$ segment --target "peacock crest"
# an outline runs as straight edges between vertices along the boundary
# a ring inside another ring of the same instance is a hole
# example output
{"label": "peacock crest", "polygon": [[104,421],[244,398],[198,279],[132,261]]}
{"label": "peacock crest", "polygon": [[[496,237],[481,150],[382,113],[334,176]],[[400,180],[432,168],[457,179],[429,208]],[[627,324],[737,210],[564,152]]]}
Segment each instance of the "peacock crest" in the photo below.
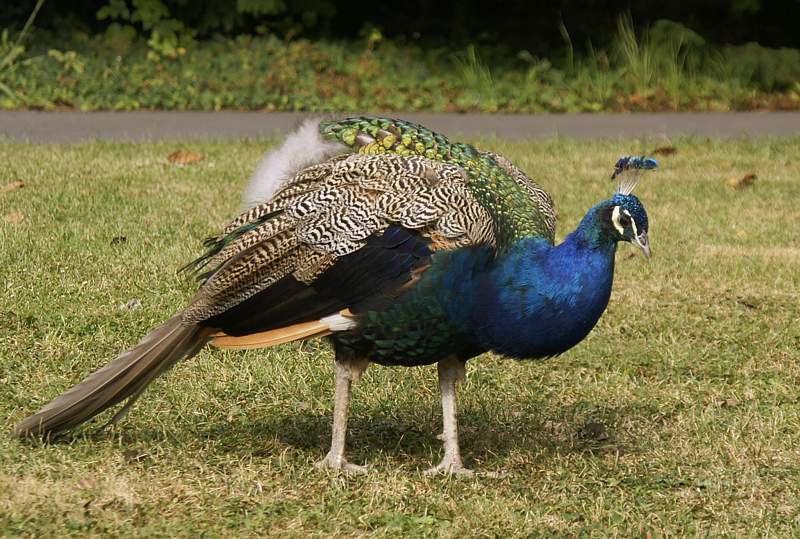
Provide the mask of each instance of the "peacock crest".
{"label": "peacock crest", "polygon": [[611,178],[612,180],[617,179],[618,183],[616,193],[623,195],[631,195],[641,177],[643,172],[653,170],[658,167],[658,161],[652,158],[644,156],[621,156],[616,163]]}

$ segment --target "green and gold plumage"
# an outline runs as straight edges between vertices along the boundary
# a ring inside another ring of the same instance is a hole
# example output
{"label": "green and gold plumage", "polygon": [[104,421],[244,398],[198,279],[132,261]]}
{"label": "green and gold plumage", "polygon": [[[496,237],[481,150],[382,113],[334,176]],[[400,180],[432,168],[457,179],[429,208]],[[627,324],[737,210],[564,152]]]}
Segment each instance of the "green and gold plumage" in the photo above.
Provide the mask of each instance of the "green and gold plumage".
{"label": "green and gold plumage", "polygon": [[550,196],[534,182],[507,160],[494,154],[482,152],[469,144],[452,142],[442,135],[416,124],[388,118],[356,117],[335,121],[324,121],[320,123],[320,131],[324,137],[341,142],[362,154],[376,154],[389,153],[405,156],[419,155],[437,161],[454,164],[464,169],[469,177],[467,188],[492,217],[498,250],[502,251],[518,239],[537,236],[544,237],[552,244],[554,240],[555,214]]}
{"label": "green and gold plumage", "polygon": [[549,194],[502,155],[480,151],[469,144],[451,142],[445,137],[413,123],[383,118],[358,117],[319,123],[320,136],[343,144],[342,154],[301,171],[286,180],[270,199],[244,212],[225,228],[219,237],[207,242],[208,252],[187,267],[208,270],[200,275],[203,285],[185,314],[188,320],[200,320],[224,311],[289,275],[309,285],[341,257],[360,249],[371,235],[379,235],[395,223],[429,238],[433,250],[450,249],[472,245],[488,245],[501,255],[519,239],[537,237],[553,243],[556,215]]}

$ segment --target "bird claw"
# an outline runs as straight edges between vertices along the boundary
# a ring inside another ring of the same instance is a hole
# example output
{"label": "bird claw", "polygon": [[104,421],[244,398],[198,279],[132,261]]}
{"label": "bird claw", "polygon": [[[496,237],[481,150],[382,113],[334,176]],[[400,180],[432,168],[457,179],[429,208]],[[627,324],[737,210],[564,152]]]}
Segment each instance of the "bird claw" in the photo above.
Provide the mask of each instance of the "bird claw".
{"label": "bird claw", "polygon": [[484,477],[501,479],[508,476],[508,472],[476,472],[470,469],[464,467],[460,459],[445,457],[439,464],[424,471],[424,474],[429,476],[441,474],[475,477]]}
{"label": "bird claw", "polygon": [[342,472],[349,475],[364,474],[368,471],[368,467],[349,463],[344,457],[333,455],[329,452],[323,459],[315,463],[315,467],[321,470],[328,469]]}
{"label": "bird claw", "polygon": [[464,467],[460,459],[461,458],[444,457],[441,462],[437,465],[424,471],[424,474],[429,476],[433,475],[442,474],[466,476],[472,476],[476,473],[472,470]]}
{"label": "bird claw", "polygon": [[496,479],[501,479],[509,477],[509,473],[505,471],[484,471],[477,474],[482,477],[486,477]]}

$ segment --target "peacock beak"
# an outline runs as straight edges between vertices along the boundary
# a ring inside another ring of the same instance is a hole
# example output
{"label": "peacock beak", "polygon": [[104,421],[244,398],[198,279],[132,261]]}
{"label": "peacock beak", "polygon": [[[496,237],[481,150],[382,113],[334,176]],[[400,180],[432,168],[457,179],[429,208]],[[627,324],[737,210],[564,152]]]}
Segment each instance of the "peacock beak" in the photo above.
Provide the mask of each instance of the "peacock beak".
{"label": "peacock beak", "polygon": [[651,257],[651,253],[648,239],[647,232],[643,232],[634,238],[634,243],[641,248],[643,253],[645,257],[649,259]]}

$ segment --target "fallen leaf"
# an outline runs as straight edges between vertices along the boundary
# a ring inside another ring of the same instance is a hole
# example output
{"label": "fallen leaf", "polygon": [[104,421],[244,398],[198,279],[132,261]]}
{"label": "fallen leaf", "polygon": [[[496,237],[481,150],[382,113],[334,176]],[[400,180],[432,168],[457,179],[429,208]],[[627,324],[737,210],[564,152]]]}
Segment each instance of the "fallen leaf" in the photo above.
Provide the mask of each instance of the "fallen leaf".
{"label": "fallen leaf", "polygon": [[17,224],[22,222],[25,218],[24,214],[20,212],[12,212],[5,215],[4,218],[5,222],[12,224]]}
{"label": "fallen leaf", "polygon": [[753,184],[757,179],[757,175],[754,173],[748,173],[741,177],[731,177],[726,180],[726,184],[730,187],[739,190],[749,186]]}
{"label": "fallen leaf", "polygon": [[197,163],[203,160],[203,156],[190,150],[184,149],[179,149],[169,155],[167,158],[170,163],[181,165],[187,165]]}
{"label": "fallen leaf", "polygon": [[654,155],[669,156],[673,155],[677,153],[677,148],[670,146],[662,146],[664,147],[659,147],[650,152]]}
{"label": "fallen leaf", "polygon": [[648,98],[639,94],[633,94],[629,95],[627,100],[629,104],[640,107],[645,107],[648,103]]}
{"label": "fallen leaf", "polygon": [[0,188],[0,192],[7,192],[18,189],[22,188],[26,185],[23,181],[19,180],[15,180],[7,184]]}

